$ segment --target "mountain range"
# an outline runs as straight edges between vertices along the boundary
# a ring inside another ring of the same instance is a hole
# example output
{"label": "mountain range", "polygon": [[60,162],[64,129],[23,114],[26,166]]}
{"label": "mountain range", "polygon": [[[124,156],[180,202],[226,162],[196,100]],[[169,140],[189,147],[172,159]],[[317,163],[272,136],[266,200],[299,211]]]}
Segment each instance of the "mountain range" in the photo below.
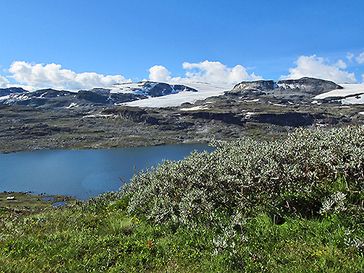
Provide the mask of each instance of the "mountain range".
{"label": "mountain range", "polygon": [[125,105],[147,107],[163,107],[176,106],[186,103],[193,103],[199,100],[214,96],[218,96],[237,97],[243,100],[252,100],[261,101],[267,103],[290,104],[325,103],[348,104],[364,104],[364,85],[359,84],[343,85],[339,85],[333,82],[320,79],[310,78],[305,77],[300,79],[294,79],[275,81],[271,80],[245,81],[238,84],[231,88],[220,87],[205,83],[191,83],[186,85],[146,81],[135,83],[127,83],[114,85],[110,88],[95,88],[88,90],[71,91],[50,89],[43,89],[30,92],[18,87],[6,88],[0,89],[0,104],[11,105],[22,105],[45,108],[66,108],[108,106]]}
{"label": "mountain range", "polygon": [[0,89],[0,151],[10,152],[22,150],[74,148],[99,148],[140,146],[173,143],[190,143],[209,142],[213,139],[228,140],[249,136],[259,139],[269,139],[279,137],[298,127],[337,127],[351,125],[364,125],[364,85],[360,84],[349,85],[345,84],[339,85],[333,82],[315,78],[302,78],[300,79],[275,81],[267,80],[242,82],[230,87],[199,82],[184,84],[174,83],[144,82],[120,84],[107,88],[94,88],[90,90],[69,91],[63,90],[43,89],[30,92],[20,88]]}

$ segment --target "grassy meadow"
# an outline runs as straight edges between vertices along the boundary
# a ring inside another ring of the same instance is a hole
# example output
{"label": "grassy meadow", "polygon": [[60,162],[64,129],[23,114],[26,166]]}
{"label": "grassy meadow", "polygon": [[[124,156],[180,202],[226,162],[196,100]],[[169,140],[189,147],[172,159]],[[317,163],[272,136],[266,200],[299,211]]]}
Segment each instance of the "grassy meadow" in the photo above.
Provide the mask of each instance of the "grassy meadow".
{"label": "grassy meadow", "polygon": [[49,206],[8,206],[6,201],[0,203],[0,272],[265,272],[364,272],[364,127],[348,127],[339,129],[321,130],[297,130],[286,138],[272,141],[258,141],[247,138],[232,142],[213,142],[217,149],[211,153],[194,153],[185,159],[177,162],[167,161],[154,168],[136,175],[129,184],[118,192],[108,193],[85,202],[71,202],[68,206],[56,209]]}

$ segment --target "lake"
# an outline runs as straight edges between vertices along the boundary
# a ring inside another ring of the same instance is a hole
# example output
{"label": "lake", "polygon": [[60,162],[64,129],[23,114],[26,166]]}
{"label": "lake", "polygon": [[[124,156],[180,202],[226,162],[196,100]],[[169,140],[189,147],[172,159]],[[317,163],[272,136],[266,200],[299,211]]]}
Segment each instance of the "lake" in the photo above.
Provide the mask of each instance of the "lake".
{"label": "lake", "polygon": [[104,192],[118,190],[122,184],[128,182],[133,175],[139,171],[156,165],[164,160],[181,160],[193,151],[211,151],[214,149],[204,144],[178,144],[158,146],[109,149],[89,150],[47,150],[4,154],[0,154],[0,191],[8,191],[41,193],[67,195],[75,197],[79,199],[86,199],[100,194]]}

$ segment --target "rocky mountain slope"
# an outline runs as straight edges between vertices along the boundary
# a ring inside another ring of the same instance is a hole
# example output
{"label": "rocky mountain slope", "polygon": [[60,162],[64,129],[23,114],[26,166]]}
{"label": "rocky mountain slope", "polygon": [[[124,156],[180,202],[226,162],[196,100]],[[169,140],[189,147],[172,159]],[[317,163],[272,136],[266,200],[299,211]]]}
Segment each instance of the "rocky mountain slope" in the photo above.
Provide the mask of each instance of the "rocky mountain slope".
{"label": "rocky mountain slope", "polygon": [[229,92],[227,92],[231,94],[236,93],[241,93],[258,91],[267,92],[284,92],[288,93],[297,92],[303,93],[311,95],[317,95],[326,92],[338,89],[343,89],[343,87],[333,82],[319,79],[305,77],[300,79],[281,80],[277,82],[270,80],[263,80],[246,82],[242,82],[234,86],[234,88]]}
{"label": "rocky mountain slope", "polygon": [[343,87],[333,82],[319,79],[305,77],[297,80],[281,80],[277,82],[270,80],[265,80],[249,82],[243,82],[238,84],[230,91],[225,92],[225,95],[230,96],[237,96],[244,99],[257,99],[279,103],[311,103],[317,95],[334,90],[341,90]]}
{"label": "rocky mountain slope", "polygon": [[101,88],[96,88],[89,90],[82,90],[75,92],[67,91],[63,90],[45,89],[29,92],[21,88],[10,88],[0,89],[0,104],[11,105],[21,105],[46,108],[52,108],[56,107],[69,108],[91,106],[107,106],[118,105],[127,102],[138,100],[175,94],[182,92],[197,92],[197,90],[184,85],[175,85],[164,83],[144,81],[146,82],[119,84],[109,89]]}
{"label": "rocky mountain slope", "polygon": [[[94,89],[75,92],[46,89],[30,92],[18,89],[1,89],[0,118],[0,151],[28,150],[46,148],[85,148],[138,146],[171,143],[208,142],[212,139],[226,140],[239,138],[243,136],[253,136],[259,138],[273,138],[278,137],[298,127],[339,127],[353,124],[364,125],[364,104],[342,104],[347,98],[356,99],[358,88],[348,90],[346,85],[340,86],[334,83],[317,79],[304,78],[299,80],[243,82],[237,85],[230,91],[216,88],[198,90],[179,85],[169,85],[157,83],[148,83],[130,84],[109,89]],[[181,103],[189,96],[203,99],[173,107],[140,107],[124,105],[142,102],[148,105],[162,105],[157,100],[165,101],[167,106],[170,101]],[[206,99],[204,92],[208,94]]]}

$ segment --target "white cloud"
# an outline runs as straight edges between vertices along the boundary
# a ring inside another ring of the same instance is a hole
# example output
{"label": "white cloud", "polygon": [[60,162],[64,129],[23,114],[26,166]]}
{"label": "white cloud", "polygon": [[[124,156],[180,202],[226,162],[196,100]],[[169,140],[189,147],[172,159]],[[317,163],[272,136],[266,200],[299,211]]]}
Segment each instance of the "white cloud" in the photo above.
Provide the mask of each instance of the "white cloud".
{"label": "white cloud", "polygon": [[295,67],[289,69],[289,75],[283,76],[280,78],[285,79],[297,79],[303,77],[312,77],[324,79],[333,81],[339,83],[355,83],[356,81],[355,74],[349,72],[345,70],[347,66],[343,60],[339,60],[336,64],[330,64],[326,62],[323,58],[313,55],[311,56],[301,56],[297,59]]}
{"label": "white cloud", "polygon": [[166,82],[170,81],[171,77],[170,74],[171,74],[166,67],[159,65],[155,65],[149,69],[149,79],[153,81],[160,82]]}
{"label": "white cloud", "polygon": [[104,75],[91,72],[77,73],[67,69],[63,69],[61,65],[52,63],[53,64],[33,64],[21,61],[16,61],[11,64],[9,71],[12,75],[10,76],[19,83],[31,86],[34,88],[50,88],[71,90],[86,89],[97,87],[109,87],[117,83],[129,81],[120,75]]}
{"label": "white cloud", "polygon": [[364,52],[363,52],[359,54],[355,59],[359,64],[364,64]]}
{"label": "white cloud", "polygon": [[4,88],[8,87],[9,81],[4,77],[0,75],[0,88]]}
{"label": "white cloud", "polygon": [[253,73],[249,74],[246,68],[241,65],[237,65],[233,67],[229,67],[224,64],[220,62],[212,62],[206,60],[206,61],[195,63],[184,62],[182,66],[184,70],[186,70],[184,77],[171,77],[171,74],[167,68],[163,66],[154,66],[149,69],[149,79],[156,81],[167,81],[184,83],[195,82],[202,82],[218,84],[222,85],[231,86],[242,81],[247,80],[255,80],[263,78],[258,76]]}
{"label": "white cloud", "polygon": [[240,82],[244,80],[254,80],[262,78],[253,74],[255,73],[249,74],[246,68],[241,65],[237,65],[231,68],[219,62],[211,62],[207,60],[199,63],[189,63],[187,62],[183,63],[183,69],[188,70],[186,73],[187,78],[197,81],[203,81],[215,83],[219,83],[234,84]]}
{"label": "white cloud", "polygon": [[342,60],[341,59],[337,61],[336,66],[340,69],[346,69],[347,68],[347,64]]}

